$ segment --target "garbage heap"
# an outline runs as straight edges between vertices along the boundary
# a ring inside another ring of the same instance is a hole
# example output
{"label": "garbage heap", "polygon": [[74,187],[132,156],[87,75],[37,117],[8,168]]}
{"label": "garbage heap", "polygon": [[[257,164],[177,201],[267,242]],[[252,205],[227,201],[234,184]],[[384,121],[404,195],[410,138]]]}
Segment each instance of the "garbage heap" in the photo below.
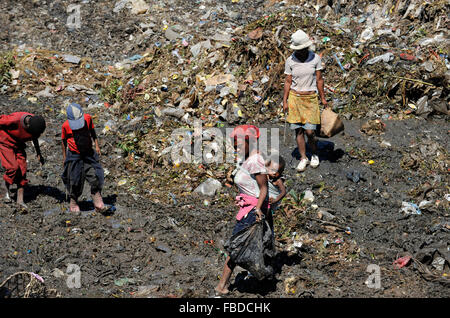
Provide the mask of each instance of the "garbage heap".
{"label": "garbage heap", "polygon": [[[112,147],[113,159],[122,160],[123,168],[116,180],[120,186],[126,184],[134,189],[146,184],[153,186],[145,190],[153,194],[158,188],[157,178],[166,187],[168,174],[173,177],[175,189],[183,189],[176,181],[182,179],[187,193],[207,177],[225,180],[228,164],[215,164],[184,165],[171,159],[169,148],[179,140],[171,134],[177,128],[185,128],[192,131],[195,120],[201,120],[203,127],[224,127],[241,123],[276,123],[283,119],[281,108],[284,80],[284,61],[293,52],[289,49],[290,35],[297,29],[304,29],[314,41],[314,49],[322,58],[327,96],[333,108],[347,119],[363,117],[401,119],[411,117],[448,116],[448,96],[449,82],[448,1],[386,1],[375,3],[367,1],[317,1],[315,5],[307,1],[271,1],[264,2],[264,6],[276,8],[273,12],[245,25],[232,24],[224,30],[196,28],[197,34],[166,22],[158,32],[161,40],[153,43],[140,38],[135,48],[146,47],[119,62],[106,65],[87,57],[33,48],[22,45],[2,57],[1,91],[16,97],[24,97],[33,103],[43,103],[45,109],[56,109],[63,112],[66,105],[73,100],[83,103],[94,115],[102,135]],[[225,11],[214,13],[210,11],[202,17],[201,21],[213,20],[217,22]],[[116,14],[128,6],[127,1],[118,1],[115,6]],[[131,185],[126,177],[139,173],[139,177]],[[154,35],[156,29],[150,24],[143,32]],[[202,136],[207,145],[215,141],[213,137]],[[59,103],[53,107],[45,104],[48,100]],[[164,167],[163,174],[156,173],[155,169]],[[150,14],[148,9],[134,13]]]}

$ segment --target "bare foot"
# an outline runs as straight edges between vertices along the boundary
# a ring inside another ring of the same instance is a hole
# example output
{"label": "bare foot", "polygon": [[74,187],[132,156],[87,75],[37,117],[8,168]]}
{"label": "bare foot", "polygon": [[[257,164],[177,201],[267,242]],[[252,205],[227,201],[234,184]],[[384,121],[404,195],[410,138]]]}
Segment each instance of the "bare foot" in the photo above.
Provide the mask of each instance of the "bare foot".
{"label": "bare foot", "polygon": [[8,203],[14,202],[13,201],[10,196],[9,192],[6,192],[3,198],[3,202]]}
{"label": "bare foot", "polygon": [[10,185],[5,182],[3,185],[3,186],[5,193],[4,197],[3,198],[3,202],[8,203],[10,203],[14,201],[11,199],[10,188],[9,190],[10,186]]}
{"label": "bare foot", "polygon": [[110,209],[104,203],[101,195],[100,192],[96,192],[96,193],[92,195],[93,201],[94,206],[96,211],[100,213],[104,213],[108,211]]}
{"label": "bare foot", "polygon": [[80,212],[80,209],[76,201],[72,199],[71,198],[69,208],[70,212]]}
{"label": "bare foot", "polygon": [[226,295],[230,292],[229,291],[227,287],[220,288],[218,285],[215,289],[216,294],[221,295]]}

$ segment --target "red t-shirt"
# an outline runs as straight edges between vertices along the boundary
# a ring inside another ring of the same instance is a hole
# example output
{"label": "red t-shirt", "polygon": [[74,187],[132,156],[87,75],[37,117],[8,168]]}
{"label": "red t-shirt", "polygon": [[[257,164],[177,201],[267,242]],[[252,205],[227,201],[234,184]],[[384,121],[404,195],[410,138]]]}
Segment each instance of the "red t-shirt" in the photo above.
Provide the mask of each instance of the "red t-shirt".
{"label": "red t-shirt", "polygon": [[30,141],[34,138],[29,132],[25,130],[24,125],[24,121],[25,117],[29,115],[33,116],[33,114],[26,112],[16,112],[9,115],[0,115],[0,143],[7,146],[14,148],[21,148],[25,147],[25,142]]}
{"label": "red t-shirt", "polygon": [[[92,141],[91,136],[92,138],[91,131],[95,128],[91,117],[89,114],[84,114],[85,123],[84,127],[75,132],[85,136],[87,138],[83,138],[83,143],[84,141],[83,148],[86,149],[92,149]],[[67,120],[62,124],[62,129],[61,140],[67,140],[69,150],[76,153],[80,153],[79,149],[77,146],[72,129],[70,127],[68,120]]]}

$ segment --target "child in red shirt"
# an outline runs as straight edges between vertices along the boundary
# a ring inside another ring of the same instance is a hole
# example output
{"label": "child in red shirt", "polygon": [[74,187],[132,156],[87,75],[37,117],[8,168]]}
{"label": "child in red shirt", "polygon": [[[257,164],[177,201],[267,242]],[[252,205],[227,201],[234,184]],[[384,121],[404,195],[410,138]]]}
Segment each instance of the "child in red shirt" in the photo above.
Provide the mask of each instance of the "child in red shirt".
{"label": "child in red shirt", "polygon": [[[103,169],[99,162],[100,148],[92,119],[89,114],[84,114],[79,104],[71,103],[67,109],[67,116],[68,120],[62,125],[62,134],[61,134],[64,165],[64,170],[62,178],[70,197],[70,212],[76,212],[80,211],[77,201],[83,190],[85,179],[90,185],[94,206],[97,211],[102,212],[106,209],[101,194],[104,178]],[[92,140],[96,146],[94,152]]]}
{"label": "child in red shirt", "polygon": [[13,183],[17,184],[17,202],[22,208],[27,209],[23,199],[24,195],[24,188],[28,183],[26,177],[27,167],[25,147],[27,141],[32,141],[35,149],[37,157],[41,164],[44,165],[44,159],[41,154],[38,139],[40,135],[44,132],[46,125],[44,118],[41,116],[36,116],[27,112],[16,112],[9,115],[0,115],[0,158],[2,166],[6,170],[3,178],[5,181],[6,190],[5,201],[11,201],[9,189]]}

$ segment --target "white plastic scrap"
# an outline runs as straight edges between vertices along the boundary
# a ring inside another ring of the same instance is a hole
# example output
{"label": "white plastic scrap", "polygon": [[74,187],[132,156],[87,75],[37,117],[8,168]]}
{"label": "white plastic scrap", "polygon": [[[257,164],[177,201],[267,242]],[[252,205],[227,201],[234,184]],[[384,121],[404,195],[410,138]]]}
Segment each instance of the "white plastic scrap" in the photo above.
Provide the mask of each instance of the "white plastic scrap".
{"label": "white plastic scrap", "polygon": [[421,212],[419,208],[416,204],[407,202],[402,202],[402,207],[400,211],[405,213],[406,214],[412,214],[421,215]]}

